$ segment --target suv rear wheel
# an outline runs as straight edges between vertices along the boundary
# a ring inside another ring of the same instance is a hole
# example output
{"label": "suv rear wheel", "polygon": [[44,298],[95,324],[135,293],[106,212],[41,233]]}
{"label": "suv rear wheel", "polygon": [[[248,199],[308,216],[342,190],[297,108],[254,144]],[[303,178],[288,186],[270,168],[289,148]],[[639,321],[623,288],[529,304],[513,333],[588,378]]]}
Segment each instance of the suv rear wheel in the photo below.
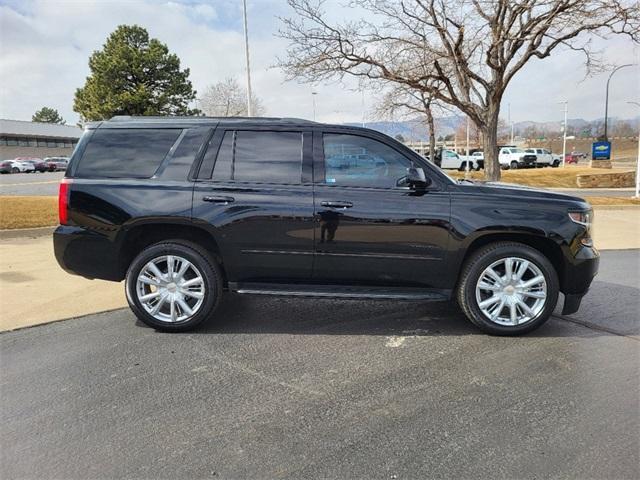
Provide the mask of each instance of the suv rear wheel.
{"label": "suv rear wheel", "polygon": [[483,331],[498,335],[515,335],[525,333],[538,327],[547,321],[554,309],[558,299],[559,285],[557,274],[549,260],[538,251],[526,245],[508,242],[498,242],[487,246],[475,252],[464,266],[458,289],[458,302],[468,318]]}
{"label": "suv rear wheel", "polygon": [[126,275],[126,295],[130,308],[142,322],[158,330],[175,332],[190,330],[211,316],[217,308],[222,292],[222,274],[219,266],[209,253],[197,244],[180,240],[171,240],[152,245],[144,249],[132,262]]}

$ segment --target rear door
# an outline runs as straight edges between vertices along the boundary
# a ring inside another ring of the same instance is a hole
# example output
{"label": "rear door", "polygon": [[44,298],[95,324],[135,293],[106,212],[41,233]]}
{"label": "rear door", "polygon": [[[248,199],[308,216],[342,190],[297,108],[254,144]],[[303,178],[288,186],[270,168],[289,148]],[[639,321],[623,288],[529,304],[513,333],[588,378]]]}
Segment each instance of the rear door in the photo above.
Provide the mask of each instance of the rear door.
{"label": "rear door", "polygon": [[397,187],[397,181],[406,174],[413,161],[401,152],[383,142],[364,133],[355,134],[328,130],[315,133],[314,144],[315,216],[316,257],[314,267],[314,280],[324,283],[339,283],[393,286],[416,285],[435,288],[444,288],[446,255],[449,236],[450,206],[450,194],[436,184],[424,193],[418,194],[406,187]]}
{"label": "rear door", "polygon": [[224,265],[230,281],[285,282],[311,278],[313,262],[313,189],[311,181],[311,168],[312,136],[310,131],[300,128],[219,128],[210,141],[195,183],[193,202],[193,220],[209,230],[217,241],[222,254]]}

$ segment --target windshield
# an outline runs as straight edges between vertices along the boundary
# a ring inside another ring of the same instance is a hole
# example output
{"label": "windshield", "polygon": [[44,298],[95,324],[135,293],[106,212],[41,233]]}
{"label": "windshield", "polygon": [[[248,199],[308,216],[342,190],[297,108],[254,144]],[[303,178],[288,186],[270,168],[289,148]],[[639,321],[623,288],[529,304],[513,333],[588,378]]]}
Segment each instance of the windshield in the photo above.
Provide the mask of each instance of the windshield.
{"label": "windshield", "polygon": [[524,150],[517,148],[512,148],[511,151],[513,153],[525,153]]}

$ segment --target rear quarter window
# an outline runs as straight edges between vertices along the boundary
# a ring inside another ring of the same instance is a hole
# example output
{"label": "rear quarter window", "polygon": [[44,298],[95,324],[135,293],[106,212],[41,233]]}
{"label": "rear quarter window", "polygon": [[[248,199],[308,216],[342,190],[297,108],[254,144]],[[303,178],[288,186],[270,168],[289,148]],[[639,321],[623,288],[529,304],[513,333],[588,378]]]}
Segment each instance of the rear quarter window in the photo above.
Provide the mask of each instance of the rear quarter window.
{"label": "rear quarter window", "polygon": [[182,129],[97,129],[92,136],[77,167],[76,176],[81,177],[106,178],[147,178],[152,177],[180,135]]}

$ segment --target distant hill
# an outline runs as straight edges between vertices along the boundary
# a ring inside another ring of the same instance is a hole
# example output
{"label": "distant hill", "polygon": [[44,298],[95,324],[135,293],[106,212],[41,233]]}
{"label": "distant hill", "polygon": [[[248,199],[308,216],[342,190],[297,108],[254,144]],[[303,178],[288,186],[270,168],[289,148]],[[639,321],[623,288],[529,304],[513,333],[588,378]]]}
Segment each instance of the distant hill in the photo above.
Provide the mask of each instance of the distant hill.
{"label": "distant hill", "polygon": [[[401,121],[385,121],[367,122],[365,126],[393,137],[399,134],[407,140],[418,141],[428,141],[428,134],[426,126],[420,119]],[[514,123],[514,130],[517,136],[533,132],[540,134],[546,133],[553,134],[561,131],[562,121],[545,122],[524,121]],[[580,118],[567,120],[569,134],[597,136],[602,130],[604,119],[587,120]],[[435,119],[437,136],[445,136],[455,133],[456,129],[464,125],[467,117],[461,116],[449,116]],[[610,116],[608,128],[612,133],[623,124],[637,134],[640,123],[640,116],[629,119],[622,119]],[[357,126],[362,126],[362,123],[348,123],[344,125]]]}

